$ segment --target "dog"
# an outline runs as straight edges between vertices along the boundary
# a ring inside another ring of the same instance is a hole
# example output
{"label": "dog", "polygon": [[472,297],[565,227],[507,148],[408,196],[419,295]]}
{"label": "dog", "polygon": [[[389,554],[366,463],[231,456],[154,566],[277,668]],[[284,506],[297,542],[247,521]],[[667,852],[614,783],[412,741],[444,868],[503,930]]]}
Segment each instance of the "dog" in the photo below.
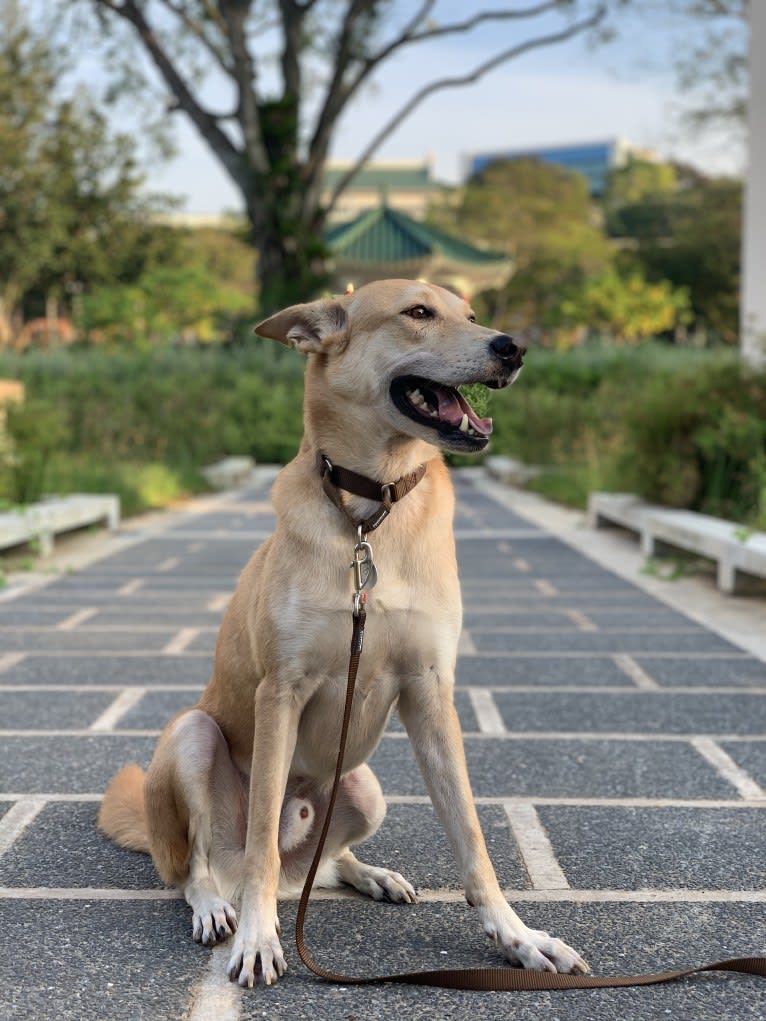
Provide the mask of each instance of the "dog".
{"label": "dog", "polygon": [[336,464],[379,486],[404,477],[419,478],[372,535],[379,578],[366,595],[367,629],[337,805],[315,883],[321,886],[347,885],[374,899],[413,904],[417,892],[400,873],[361,862],[350,849],[376,832],[387,810],[380,786],[368,764],[395,706],[407,731],[433,803],[453,846],[467,899],[508,962],[536,970],[587,972],[584,960],[564,942],[526,926],[505,899],[488,856],[472,796],[452,690],[462,615],[453,530],[454,492],[441,452],[472,453],[486,448],[493,422],[479,417],[456,387],[475,382],[502,389],[519,375],[524,352],[512,338],[479,325],[468,303],[447,289],[408,279],[370,282],[353,293],[289,307],[259,324],[254,332],[306,353],[304,436],[297,456],[279,473],[272,492],[278,525],[245,567],[219,631],[212,677],[197,706],[179,713],[163,731],[146,776],[137,765],[126,766],[110,783],[99,813],[100,830],[122,846],[150,852],[161,879],[178,887],[192,909],[192,937],[206,945],[233,938],[228,976],[242,986],[275,982],[287,968],[281,943],[276,899],[299,890],[308,872],[331,787],[344,700],[353,589],[349,563],[354,546],[381,509],[381,502],[326,486]]}

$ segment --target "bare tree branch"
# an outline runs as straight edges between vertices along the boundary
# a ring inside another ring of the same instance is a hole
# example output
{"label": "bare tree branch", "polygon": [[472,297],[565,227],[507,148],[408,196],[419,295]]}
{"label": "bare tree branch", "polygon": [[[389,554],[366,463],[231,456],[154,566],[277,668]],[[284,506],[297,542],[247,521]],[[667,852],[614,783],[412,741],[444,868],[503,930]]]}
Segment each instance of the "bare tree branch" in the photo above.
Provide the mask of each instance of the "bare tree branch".
{"label": "bare tree branch", "polygon": [[255,68],[247,44],[247,18],[249,3],[238,0],[219,0],[219,5],[233,60],[233,75],[237,85],[238,94],[237,113],[242,130],[245,147],[252,166],[264,175],[268,170],[269,161],[263,139],[255,89]]}
{"label": "bare tree branch", "polygon": [[464,21],[442,26],[436,26],[423,32],[412,35],[408,41],[417,42],[447,35],[467,32],[486,21],[535,18],[542,14],[561,6],[560,0],[545,0],[532,7],[508,10],[481,12]]}
{"label": "bare tree branch", "polygon": [[[354,31],[359,19],[372,5],[371,0],[351,0],[338,36],[332,78],[326,90],[323,105],[317,117],[313,134],[309,144],[308,157],[304,170],[306,183],[310,186],[319,172],[326,156],[332,130],[353,89],[352,85],[345,81],[348,69],[354,57],[353,47]],[[434,0],[427,0],[421,10],[432,7]]]}
{"label": "bare tree branch", "polygon": [[189,87],[160,43],[156,34],[145,18],[139,4],[141,0],[123,0],[119,3],[114,0],[97,0],[98,4],[112,11],[132,24],[160,74],[176,100],[178,105],[190,118],[238,187],[244,189],[246,185],[242,155],[225,132],[219,126],[217,117],[201,106],[191,92]]}
{"label": "bare tree branch", "polygon": [[325,159],[329,143],[329,135],[335,122],[350,99],[374,70],[398,49],[406,45],[450,34],[467,32],[486,21],[533,18],[561,6],[559,0],[546,0],[531,7],[509,10],[480,12],[467,20],[419,32],[415,31],[433,7],[436,0],[425,0],[416,14],[397,37],[392,40],[379,51],[365,61],[353,80],[329,92],[310,146],[310,172]]}
{"label": "bare tree branch", "polygon": [[429,96],[444,89],[472,84],[489,72],[504,63],[534,49],[564,41],[597,25],[606,14],[606,7],[600,4],[591,16],[581,21],[575,22],[563,30],[534,38],[513,46],[484,62],[465,75],[439,79],[423,87],[379,130],[354,163],[340,179],[331,195],[326,211],[331,211],[344,190],[385,139]]}
{"label": "bare tree branch", "polygon": [[292,0],[279,0],[279,7],[281,12],[284,42],[281,61],[284,88],[283,95],[288,96],[301,97],[301,70],[300,63],[301,41],[301,34],[304,18],[310,7]]}
{"label": "bare tree branch", "polygon": [[[227,74],[232,75],[232,69],[224,54],[209,37],[201,23],[187,12],[180,3],[175,3],[171,0],[159,0],[163,5],[183,23],[186,27],[197,39],[214,59],[219,67]],[[206,10],[210,8],[210,4],[205,4]]]}

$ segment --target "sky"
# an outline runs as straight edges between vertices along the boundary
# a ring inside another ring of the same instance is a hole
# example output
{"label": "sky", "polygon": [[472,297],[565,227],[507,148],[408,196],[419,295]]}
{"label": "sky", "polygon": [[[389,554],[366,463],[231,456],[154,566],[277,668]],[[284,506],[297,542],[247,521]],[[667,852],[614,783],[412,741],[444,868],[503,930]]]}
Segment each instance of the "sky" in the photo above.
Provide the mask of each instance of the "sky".
{"label": "sky", "polygon": [[[659,156],[686,160],[711,173],[739,173],[743,165],[743,148],[733,135],[707,132],[695,137],[681,125],[680,113],[688,98],[679,93],[673,55],[679,46],[687,44],[693,29],[688,23],[667,14],[667,3],[655,5],[652,0],[634,0],[632,9],[617,20],[618,35],[612,42],[593,46],[582,38],[535,50],[496,69],[471,86],[445,90],[430,97],[390,136],[373,157],[379,160],[432,160],[435,178],[451,184],[461,180],[470,153],[619,138],[655,150]],[[522,37],[517,22],[494,22],[465,35],[448,37],[408,49],[381,66],[373,81],[361,90],[340,122],[331,151],[331,159],[353,160],[379,127],[423,84],[436,78],[465,72]],[[240,209],[241,201],[228,177],[182,114],[174,114],[177,155],[169,163],[151,168],[150,188],[182,197],[181,208],[193,213],[215,213]],[[462,0],[440,0],[435,9],[439,22],[461,21],[476,11],[510,6],[497,0],[468,5]],[[560,23],[550,18],[529,22],[528,34],[547,32]],[[226,105],[226,95],[213,82],[206,97],[212,105]],[[396,9],[401,17],[413,11],[413,1],[399,0]]]}

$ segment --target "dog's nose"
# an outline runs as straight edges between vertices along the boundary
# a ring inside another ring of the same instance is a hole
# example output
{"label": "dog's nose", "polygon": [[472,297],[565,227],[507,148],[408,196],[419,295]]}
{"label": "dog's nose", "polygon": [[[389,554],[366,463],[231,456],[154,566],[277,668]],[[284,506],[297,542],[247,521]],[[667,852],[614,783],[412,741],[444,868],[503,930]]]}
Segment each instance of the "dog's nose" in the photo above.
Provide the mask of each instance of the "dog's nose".
{"label": "dog's nose", "polygon": [[489,344],[490,349],[501,361],[508,362],[515,361],[521,364],[525,351],[514,339],[507,335],[503,334],[497,334]]}

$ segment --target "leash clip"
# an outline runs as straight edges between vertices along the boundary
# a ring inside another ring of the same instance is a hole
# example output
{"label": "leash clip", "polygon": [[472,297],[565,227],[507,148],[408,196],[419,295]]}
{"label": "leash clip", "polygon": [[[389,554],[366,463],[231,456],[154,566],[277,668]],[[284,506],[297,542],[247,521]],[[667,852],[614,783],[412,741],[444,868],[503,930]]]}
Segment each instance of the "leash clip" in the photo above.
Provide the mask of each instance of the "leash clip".
{"label": "leash clip", "polygon": [[353,599],[354,615],[358,616],[361,604],[366,602],[367,596],[366,589],[371,589],[377,582],[377,571],[374,563],[372,548],[363,532],[361,524],[357,529],[357,541],[355,545],[351,567],[353,574],[354,592]]}

